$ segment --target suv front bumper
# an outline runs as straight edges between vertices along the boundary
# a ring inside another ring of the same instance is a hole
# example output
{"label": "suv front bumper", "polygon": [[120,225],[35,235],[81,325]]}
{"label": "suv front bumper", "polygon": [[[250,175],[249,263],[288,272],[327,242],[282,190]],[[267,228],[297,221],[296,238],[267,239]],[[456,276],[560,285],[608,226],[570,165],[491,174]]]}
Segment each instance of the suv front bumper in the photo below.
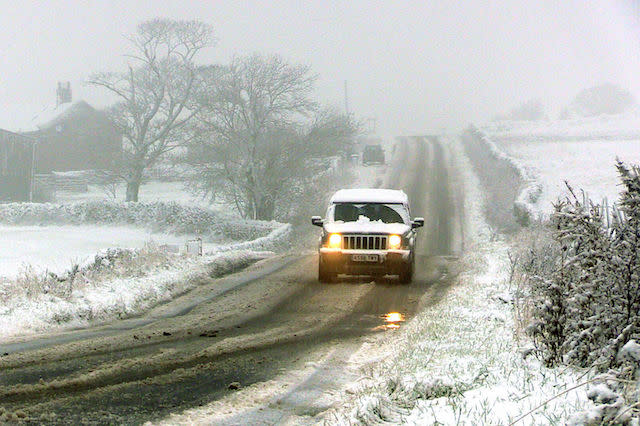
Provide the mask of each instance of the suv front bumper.
{"label": "suv front bumper", "polygon": [[[326,271],[339,274],[358,275],[398,275],[413,261],[411,250],[402,249],[392,250],[352,250],[334,249],[323,247],[319,249],[320,260]],[[354,255],[360,257],[363,255],[373,255],[377,256],[377,261],[365,261],[355,260]]]}

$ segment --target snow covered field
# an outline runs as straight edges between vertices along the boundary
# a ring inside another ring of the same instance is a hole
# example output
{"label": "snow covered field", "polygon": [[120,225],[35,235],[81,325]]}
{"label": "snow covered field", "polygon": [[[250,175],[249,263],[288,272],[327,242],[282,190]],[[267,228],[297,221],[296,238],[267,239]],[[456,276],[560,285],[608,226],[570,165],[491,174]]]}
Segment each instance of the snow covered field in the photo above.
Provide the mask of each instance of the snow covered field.
{"label": "snow covered field", "polygon": [[[245,221],[210,210],[173,203],[121,203],[98,201],[62,205],[18,203],[0,206],[0,249],[0,339],[40,332],[54,328],[83,325],[96,320],[103,321],[138,314],[161,302],[183,293],[197,284],[198,279],[214,276],[220,272],[230,273],[287,246],[292,226],[275,222]],[[203,257],[184,255],[185,242],[196,235],[203,237]],[[160,245],[176,245],[181,254],[166,251]]]}
{"label": "snow covered field", "polygon": [[152,233],[140,228],[120,226],[94,226],[84,225],[74,226],[70,225],[58,226],[10,226],[0,225],[0,277],[15,278],[21,270],[30,265],[38,272],[50,271],[59,274],[71,268],[73,264],[82,264],[92,257],[99,251],[111,248],[141,248],[147,243],[151,241],[159,245],[164,244],[184,245],[186,238],[167,234]]}
{"label": "snow covered field", "polygon": [[577,191],[584,190],[595,202],[600,202],[606,197],[611,204],[617,199],[619,192],[617,171],[615,167],[616,157],[628,164],[640,164],[640,115],[636,112],[613,116],[602,116],[569,120],[545,121],[505,121],[491,122],[480,127],[480,131],[502,151],[524,168],[529,176],[535,179],[542,186],[542,191],[536,203],[527,207],[536,213],[548,214],[552,209],[552,203],[569,194],[565,184],[565,180]]}
{"label": "snow covered field", "polygon": [[[14,279],[0,278],[0,340],[60,328],[84,326],[92,322],[123,318],[143,312],[159,303],[173,298],[196,286],[200,280],[232,272],[273,254],[272,250],[286,245],[291,231],[291,225],[282,224],[267,235],[253,240],[214,246],[206,250],[203,257],[166,253],[153,246],[146,245],[142,249],[125,250],[124,256],[118,254],[122,250],[100,252],[92,259],[89,255],[77,273],[70,273],[70,266],[58,277],[49,277],[41,273],[44,251],[36,249],[39,263],[32,265],[34,269],[17,268],[25,272]],[[49,257],[50,262],[62,264],[60,260],[69,254],[62,253]],[[89,250],[86,238],[82,238],[77,248],[80,252]],[[95,234],[95,227],[91,227],[87,237]],[[53,227],[58,232],[64,233],[64,227]],[[103,231],[108,233],[114,229],[109,227]]]}
{"label": "snow covered field", "polygon": [[497,142],[498,146],[510,156],[523,164],[542,185],[543,190],[540,199],[534,206],[537,212],[548,213],[552,210],[552,203],[562,196],[569,195],[564,183],[566,179],[575,190],[585,190],[593,200],[599,202],[605,197],[611,202],[616,200],[619,192],[617,171],[614,166],[617,157],[628,164],[640,164],[640,139],[636,140],[592,140],[528,142]]}
{"label": "snow covered field", "polygon": [[[142,202],[153,202],[157,201],[168,202],[172,201],[188,205],[197,206],[210,209],[219,210],[225,207],[217,203],[211,204],[207,201],[189,192],[184,183],[180,182],[168,182],[150,181],[142,185],[140,189],[139,200]],[[88,185],[88,192],[78,192],[56,191],[56,203],[68,203],[82,201],[113,200],[114,199],[99,186],[95,185]],[[116,200],[124,201],[126,189],[124,182],[118,185],[116,192]]]}
{"label": "snow covered field", "polygon": [[[261,252],[250,250],[231,250],[202,257],[156,253],[152,249],[133,253],[133,259],[124,262],[112,261],[114,265],[105,265],[105,270],[92,274],[92,269],[101,266],[94,263],[88,271],[80,270],[79,278],[70,283],[64,282],[59,285],[71,287],[67,295],[54,294],[53,283],[48,281],[18,281],[18,288],[13,283],[0,281],[0,342],[8,342],[11,338],[58,329],[87,326],[92,323],[124,318],[141,313],[164,301],[170,300],[196,286],[202,280],[232,272],[273,254],[269,252]],[[135,257],[147,257],[137,261]]]}
{"label": "snow covered field", "polygon": [[484,124],[480,130],[490,135],[494,140],[523,141],[556,141],[560,140],[635,139],[640,139],[640,112],[634,110],[627,113],[616,115],[604,115],[592,117],[586,117],[564,120],[516,121],[495,121]]}

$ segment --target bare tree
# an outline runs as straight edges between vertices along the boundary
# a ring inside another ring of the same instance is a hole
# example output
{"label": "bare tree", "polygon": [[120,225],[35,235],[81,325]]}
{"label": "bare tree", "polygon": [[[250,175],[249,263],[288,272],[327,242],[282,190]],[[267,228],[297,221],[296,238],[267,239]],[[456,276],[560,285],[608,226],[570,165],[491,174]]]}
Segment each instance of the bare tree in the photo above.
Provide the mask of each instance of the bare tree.
{"label": "bare tree", "polygon": [[120,175],[110,170],[106,170],[96,170],[96,176],[97,184],[102,190],[111,200],[116,201],[117,199],[117,192],[119,184],[123,181],[119,178]]}
{"label": "bare tree", "polygon": [[212,167],[223,179],[228,193],[232,194],[236,206],[244,217],[257,219],[272,215],[273,200],[269,199],[263,187],[262,167],[265,163],[264,150],[275,133],[280,133],[288,125],[294,123],[297,117],[310,113],[316,105],[310,98],[315,78],[307,65],[291,65],[278,56],[253,56],[235,58],[229,66],[209,69],[208,80],[212,82],[200,100],[200,121],[210,136],[209,140],[205,141]]}
{"label": "bare tree", "polygon": [[129,62],[127,72],[107,72],[94,74],[89,78],[88,83],[105,89],[117,97],[118,101],[110,110],[110,116],[123,135],[124,164],[122,177],[127,182],[126,201],[137,201],[140,186],[146,169],[152,166],[165,154],[184,142],[189,133],[181,131],[197,112],[194,96],[202,82],[198,68],[194,63],[194,59],[201,50],[212,44],[212,28],[207,24],[197,21],[179,21],[167,19],[156,19],[141,23],[134,35],[128,38],[133,48],[133,53],[127,55]]}
{"label": "bare tree", "polygon": [[203,127],[202,137],[190,146],[189,160],[199,171],[200,189],[204,192],[222,194],[245,218],[270,220],[274,218],[277,203],[295,187],[300,187],[315,167],[324,167],[319,160],[335,154],[337,141],[346,140],[356,132],[347,117],[325,110],[319,111],[311,96],[315,77],[308,66],[289,64],[280,57],[254,55],[235,59],[228,67],[209,68],[207,76],[210,83],[200,99],[199,122]]}

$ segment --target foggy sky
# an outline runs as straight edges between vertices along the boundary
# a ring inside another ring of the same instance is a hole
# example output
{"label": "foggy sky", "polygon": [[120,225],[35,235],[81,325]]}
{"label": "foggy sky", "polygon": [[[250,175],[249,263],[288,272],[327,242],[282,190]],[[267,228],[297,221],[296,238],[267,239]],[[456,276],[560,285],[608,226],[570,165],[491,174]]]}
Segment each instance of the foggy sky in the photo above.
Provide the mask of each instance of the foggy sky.
{"label": "foggy sky", "polygon": [[508,0],[501,2],[473,1],[392,2],[370,1],[157,1],[66,1],[20,2],[0,0],[0,127],[12,127],[55,100],[55,85],[58,80],[71,80],[75,99],[84,99],[99,107],[108,102],[102,91],[82,86],[82,81],[93,71],[122,69],[127,45],[122,36],[134,31],[139,21],[156,17],[197,18],[212,24],[219,43],[203,53],[199,61],[225,63],[232,55],[257,52],[278,53],[295,62],[309,63],[319,75],[317,95],[320,100],[344,108],[343,90],[344,80],[349,82],[350,108],[359,117],[377,117],[381,134],[393,135],[457,129],[471,122],[482,122],[532,97],[541,98],[554,115],[582,88],[609,81],[640,93],[640,69],[637,6],[629,0],[589,2]]}

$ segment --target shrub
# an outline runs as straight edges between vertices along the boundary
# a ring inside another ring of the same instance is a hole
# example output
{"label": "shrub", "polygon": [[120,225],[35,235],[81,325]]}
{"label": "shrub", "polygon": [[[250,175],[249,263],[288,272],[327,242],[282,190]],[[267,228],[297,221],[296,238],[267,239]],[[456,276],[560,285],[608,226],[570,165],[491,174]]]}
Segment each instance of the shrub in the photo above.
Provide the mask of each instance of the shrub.
{"label": "shrub", "polygon": [[0,204],[0,223],[15,225],[60,225],[69,224],[132,225],[145,227],[157,232],[167,232],[175,234],[191,234],[220,236],[233,240],[252,240],[267,235],[281,224],[274,222],[243,220],[227,216],[211,210],[198,207],[186,206],[173,202],[132,203],[105,201],[88,201],[69,204],[50,204],[20,203]]}
{"label": "shrub", "polygon": [[[598,206],[585,196],[579,198],[570,187],[571,197],[556,204],[549,224],[554,248],[546,254],[534,253],[529,257],[545,258],[546,268],[539,261],[521,262],[518,267],[519,273],[526,277],[529,289],[533,321],[528,329],[545,361],[549,365],[565,362],[585,367],[594,366],[602,370],[617,366],[617,353],[640,328],[640,174],[637,167],[628,168],[620,161],[617,166],[624,189],[617,207],[609,209],[606,203]],[[548,253],[554,254],[550,259]]]}

